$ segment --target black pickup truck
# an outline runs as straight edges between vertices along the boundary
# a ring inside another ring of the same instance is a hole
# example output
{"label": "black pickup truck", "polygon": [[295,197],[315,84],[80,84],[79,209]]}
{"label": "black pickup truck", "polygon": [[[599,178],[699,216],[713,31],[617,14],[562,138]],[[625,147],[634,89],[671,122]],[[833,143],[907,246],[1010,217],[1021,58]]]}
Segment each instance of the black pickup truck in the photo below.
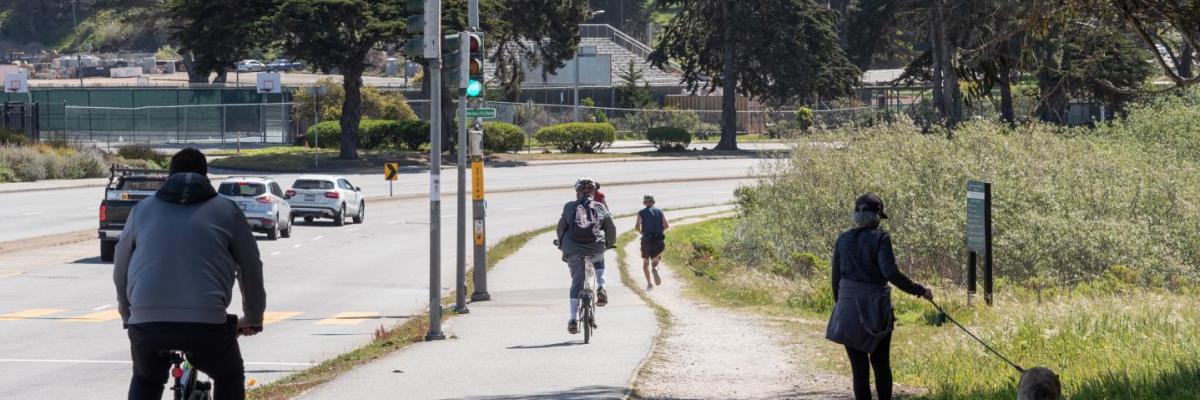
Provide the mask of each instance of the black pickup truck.
{"label": "black pickup truck", "polygon": [[105,195],[99,207],[99,224],[98,235],[101,242],[101,259],[104,263],[113,261],[116,243],[119,239],[127,218],[131,210],[137,202],[154,194],[164,183],[169,175],[167,170],[126,169],[113,167],[110,171],[110,179],[105,191]]}

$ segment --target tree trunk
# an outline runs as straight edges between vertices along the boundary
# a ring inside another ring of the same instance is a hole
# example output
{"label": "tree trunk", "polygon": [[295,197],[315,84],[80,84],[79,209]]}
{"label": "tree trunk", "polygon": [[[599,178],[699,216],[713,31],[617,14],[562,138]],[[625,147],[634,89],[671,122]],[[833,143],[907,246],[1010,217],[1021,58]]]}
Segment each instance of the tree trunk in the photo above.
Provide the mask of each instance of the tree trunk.
{"label": "tree trunk", "polygon": [[209,71],[201,71],[197,70],[193,55],[189,51],[184,51],[181,55],[182,61],[187,71],[189,83],[196,83],[205,84],[209,83],[208,76]]}
{"label": "tree trunk", "polygon": [[848,50],[848,38],[849,8],[851,1],[849,0],[831,0],[828,6],[838,14],[837,29],[839,46],[844,50]]}
{"label": "tree trunk", "polygon": [[962,120],[962,98],[958,83],[958,76],[953,64],[953,56],[954,50],[947,36],[944,9],[944,0],[937,0],[934,23],[935,37],[933,44],[937,58],[932,61],[940,66],[941,74],[941,80],[940,84],[942,92],[943,104],[942,112],[945,124],[949,128],[953,129]]}
{"label": "tree trunk", "polygon": [[931,7],[930,12],[929,34],[930,52],[930,62],[932,67],[931,82],[932,95],[934,106],[938,113],[944,116],[946,107],[946,102],[942,88],[943,78],[942,66],[940,62],[940,50],[938,38],[938,18],[939,14],[936,9]]}
{"label": "tree trunk", "polygon": [[736,43],[734,39],[734,31],[733,24],[729,23],[733,18],[735,4],[734,0],[726,0],[723,5],[724,20],[728,22],[724,25],[723,44],[723,55],[722,102],[721,138],[715,150],[737,150],[737,110],[736,106],[737,86]]}
{"label": "tree trunk", "polygon": [[1189,43],[1185,40],[1180,49],[1181,54],[1179,58],[1178,75],[1185,79],[1193,78],[1193,69],[1194,59],[1193,50]]}
{"label": "tree trunk", "polygon": [[217,84],[224,85],[227,81],[228,70],[222,69],[217,71],[216,72],[216,76],[212,83]]}
{"label": "tree trunk", "polygon": [[1011,90],[1011,71],[1004,70],[1000,72],[1000,87],[1001,101],[1000,108],[1002,120],[1008,123],[1010,127],[1015,127],[1015,115],[1012,95]]}
{"label": "tree trunk", "polygon": [[1039,100],[1037,108],[1037,113],[1042,121],[1059,124],[1067,122],[1065,116],[1067,98],[1062,83],[1062,69],[1064,65],[1061,61],[1067,59],[1058,40],[1058,29],[1051,28],[1049,39],[1041,40],[1037,50],[1042,65],[1037,74],[1039,91]]}
{"label": "tree trunk", "polygon": [[339,158],[345,160],[357,159],[357,144],[359,132],[359,125],[361,118],[362,99],[361,92],[363,68],[359,67],[352,68],[342,68],[343,76],[343,86],[345,94],[340,121],[341,133]]}

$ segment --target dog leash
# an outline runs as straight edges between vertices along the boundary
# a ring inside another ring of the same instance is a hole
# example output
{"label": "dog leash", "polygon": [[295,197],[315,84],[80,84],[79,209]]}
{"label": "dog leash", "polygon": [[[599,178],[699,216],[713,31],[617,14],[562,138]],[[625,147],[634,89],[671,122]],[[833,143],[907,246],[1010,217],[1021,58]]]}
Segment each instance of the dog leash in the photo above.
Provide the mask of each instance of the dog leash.
{"label": "dog leash", "polygon": [[982,345],[988,350],[1000,358],[1008,364],[1017,370],[1020,374],[1024,374],[1026,370],[1020,366],[1014,363],[993,348],[987,343],[981,339],[945,312],[943,308],[931,299],[927,300],[939,311],[940,315],[951,321],[955,325],[971,337]]}

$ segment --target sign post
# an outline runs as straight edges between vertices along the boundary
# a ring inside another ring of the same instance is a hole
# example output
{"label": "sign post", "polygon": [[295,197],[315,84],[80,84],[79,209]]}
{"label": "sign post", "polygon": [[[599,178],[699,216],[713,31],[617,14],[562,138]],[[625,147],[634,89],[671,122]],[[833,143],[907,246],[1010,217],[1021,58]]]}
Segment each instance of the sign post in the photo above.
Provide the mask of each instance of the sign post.
{"label": "sign post", "polygon": [[992,305],[993,286],[992,223],[992,210],[991,183],[978,181],[967,181],[967,209],[966,242],[969,253],[967,277],[968,283],[968,303],[976,292],[977,284],[977,266],[979,259],[983,259],[983,274],[984,298],[987,305]]}
{"label": "sign post", "polygon": [[385,178],[389,183],[389,197],[393,197],[393,184],[398,178],[398,173],[399,163],[385,163],[385,173],[384,171]]}
{"label": "sign post", "polygon": [[484,160],[481,146],[483,135],[483,126],[482,119],[475,118],[469,131],[471,160],[473,219],[473,273],[474,291],[471,296],[472,301],[490,301],[487,282],[486,222],[486,204],[484,188]]}

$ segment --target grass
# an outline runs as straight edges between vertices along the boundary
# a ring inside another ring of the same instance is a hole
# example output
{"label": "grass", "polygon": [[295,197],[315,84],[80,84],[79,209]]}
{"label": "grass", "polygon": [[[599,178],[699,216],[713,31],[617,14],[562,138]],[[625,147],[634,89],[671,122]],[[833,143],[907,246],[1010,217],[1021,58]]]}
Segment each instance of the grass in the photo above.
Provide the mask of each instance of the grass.
{"label": "grass", "polygon": [[[406,347],[411,344],[423,341],[428,329],[429,313],[423,313],[382,331],[377,332],[372,341],[361,347],[342,354],[319,364],[276,381],[253,388],[247,392],[247,399],[289,399],[317,386],[331,381],[343,373],[366,363],[380,358]],[[491,270],[497,264],[518,250],[533,237],[554,230],[553,225],[505,237],[488,249],[487,269]],[[467,272],[467,292],[473,292],[473,273]],[[442,304],[453,303],[456,294],[451,293],[442,298]],[[454,313],[448,308],[443,315],[443,321],[451,317]]]}
{"label": "grass", "polygon": [[[999,286],[995,307],[967,306],[960,298],[961,289],[934,290],[950,313],[1023,367],[1045,366],[1060,374],[1067,399],[1191,399],[1200,380],[1200,323],[1200,303],[1195,295],[1145,289],[1130,284],[1122,286],[1086,285],[1042,299],[1016,286]],[[721,219],[673,228],[668,240],[667,261],[700,297],[722,306],[741,307],[770,316],[820,323],[799,323],[795,336],[821,335],[832,301],[829,294],[827,269],[793,279],[775,273],[736,265],[722,257],[723,245],[736,220]],[[929,392],[917,398],[938,399],[1014,399],[1018,374],[955,327],[931,325],[935,315],[930,306],[897,291],[893,296],[898,319],[897,332],[893,341],[893,366],[897,382],[926,388]],[[840,347],[823,340],[813,350],[825,358],[823,365],[843,373],[848,372]]]}

